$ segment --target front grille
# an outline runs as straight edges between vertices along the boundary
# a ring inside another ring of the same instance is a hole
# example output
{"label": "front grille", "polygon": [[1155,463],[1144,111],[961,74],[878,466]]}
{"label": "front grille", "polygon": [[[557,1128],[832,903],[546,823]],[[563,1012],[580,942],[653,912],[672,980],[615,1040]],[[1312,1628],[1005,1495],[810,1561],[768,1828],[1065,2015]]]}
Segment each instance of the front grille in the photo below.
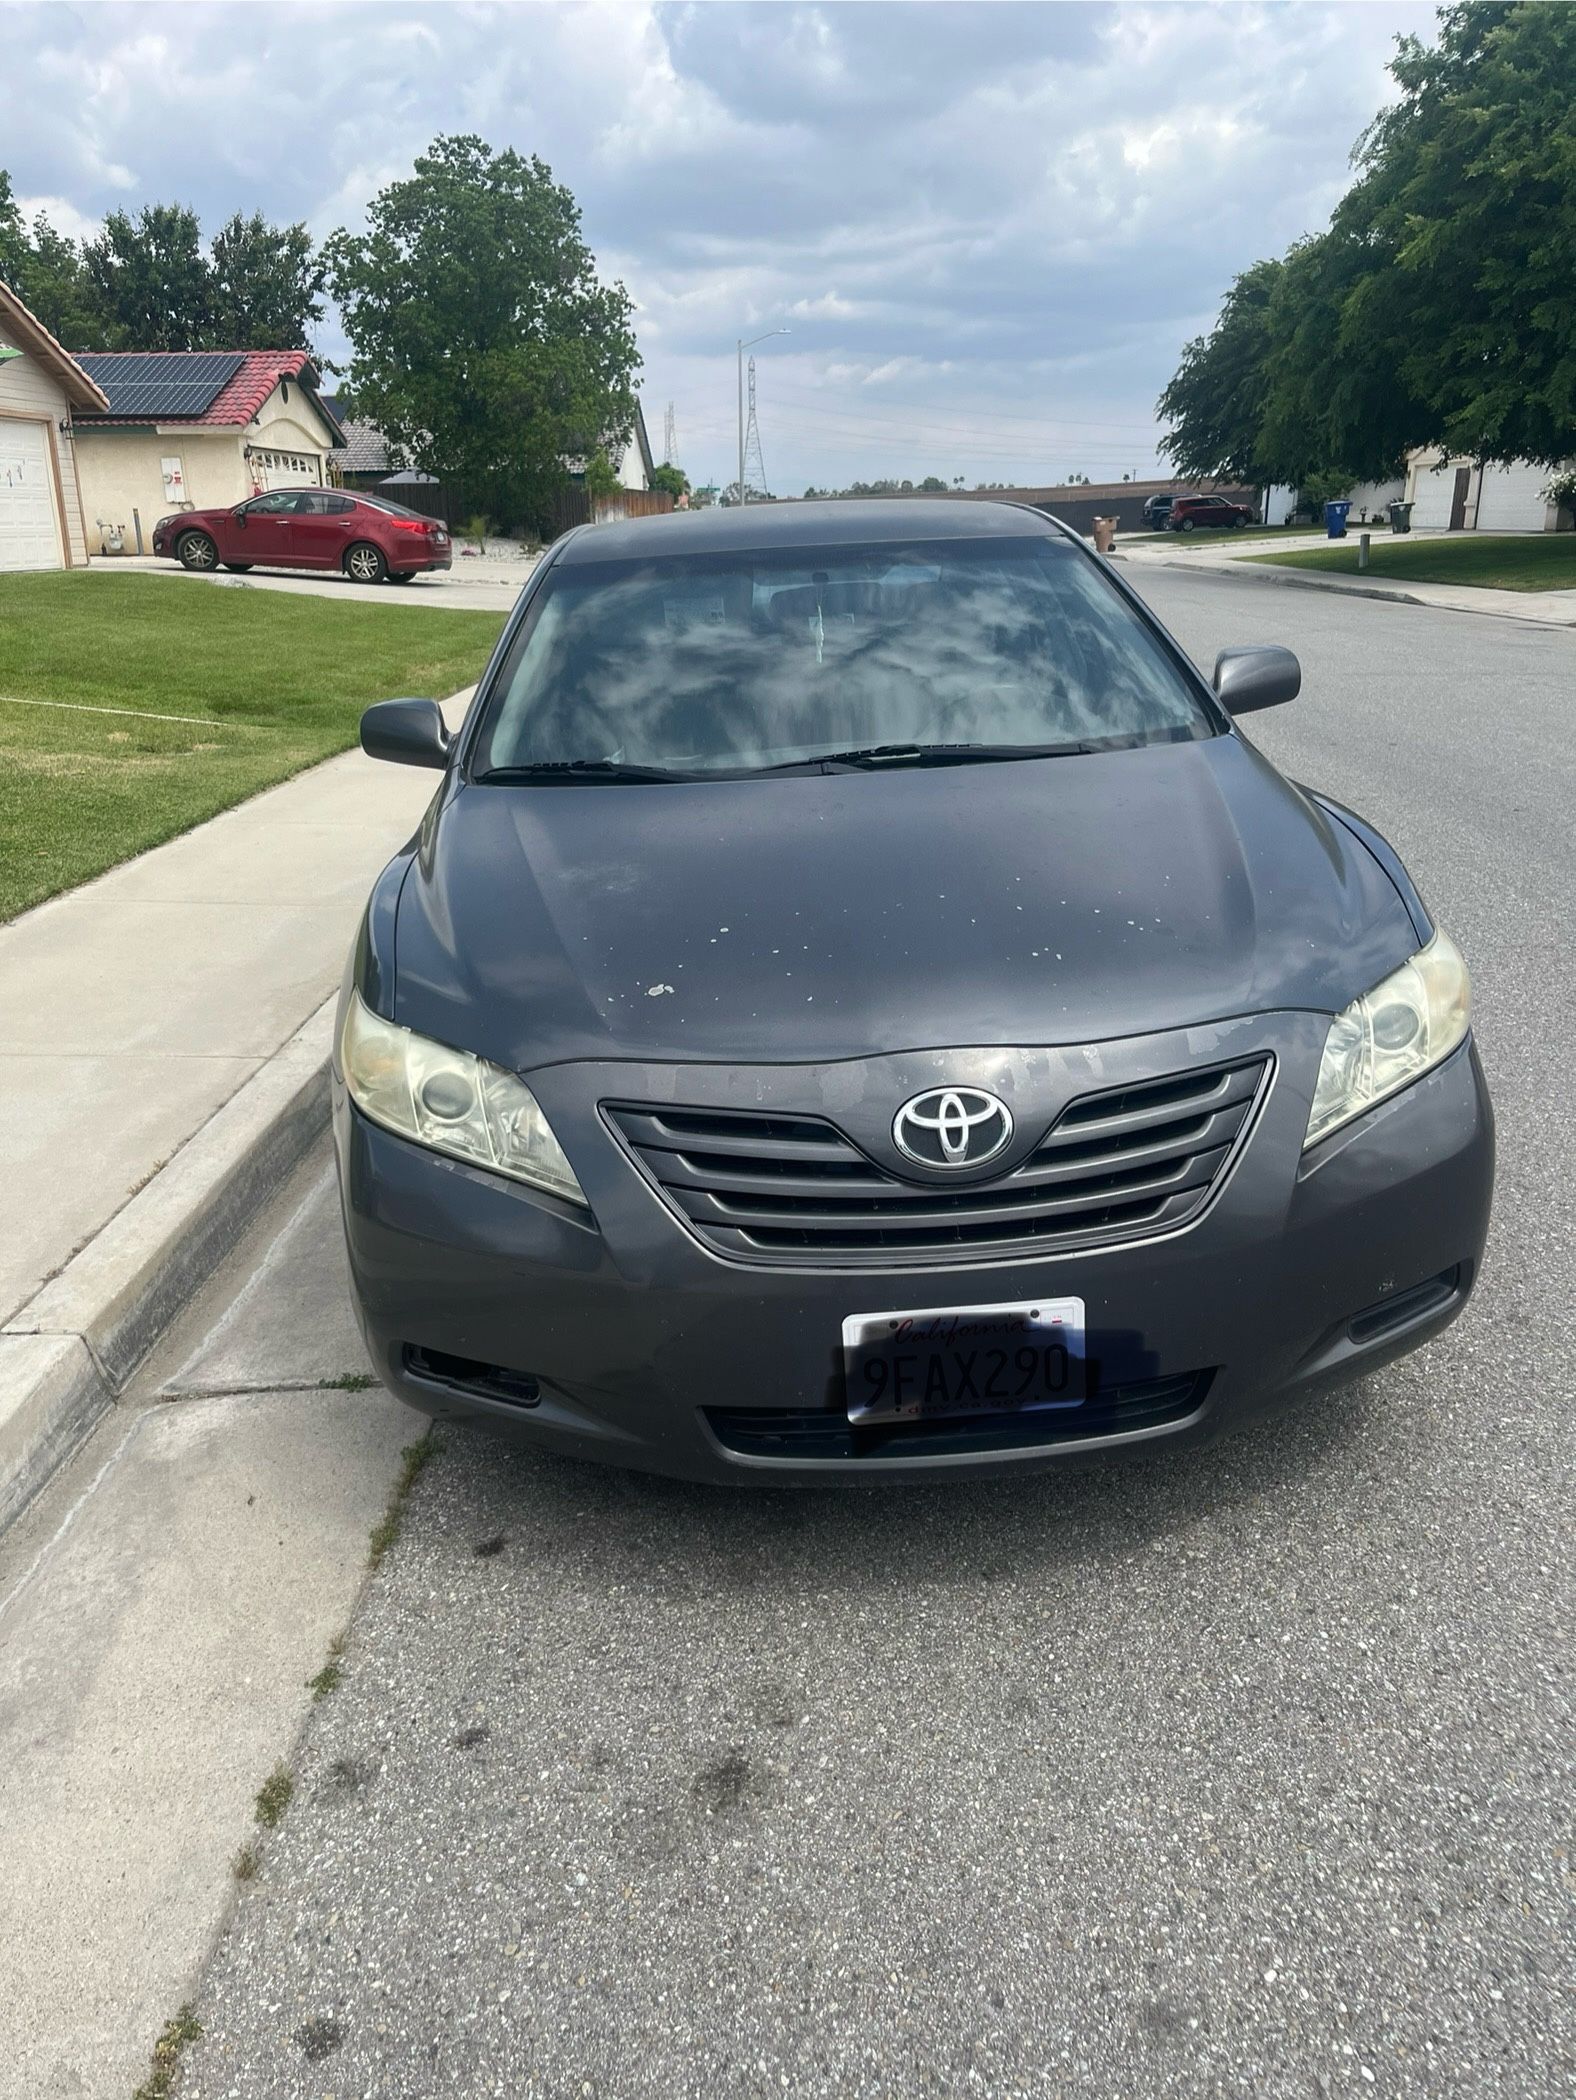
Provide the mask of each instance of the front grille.
{"label": "front grille", "polygon": [[709,1246],[736,1259],[864,1268],[1056,1251],[1177,1228],[1198,1216],[1232,1159],[1264,1088],[1270,1060],[1261,1058],[1086,1095],[1069,1104],[1030,1156],[1008,1174],[962,1184],[909,1181],[875,1163],[829,1122],[811,1116],[607,1104],[605,1112],[670,1203]]}
{"label": "front grille", "polygon": [[704,1409],[705,1418],[722,1446],[738,1455],[803,1461],[948,1455],[1063,1445],[1111,1435],[1131,1434],[1185,1420],[1201,1407],[1213,1373],[1202,1371],[1107,1388],[1095,1394],[1077,1411],[1035,1412],[931,1420],[854,1428],[843,1414],[825,1409]]}

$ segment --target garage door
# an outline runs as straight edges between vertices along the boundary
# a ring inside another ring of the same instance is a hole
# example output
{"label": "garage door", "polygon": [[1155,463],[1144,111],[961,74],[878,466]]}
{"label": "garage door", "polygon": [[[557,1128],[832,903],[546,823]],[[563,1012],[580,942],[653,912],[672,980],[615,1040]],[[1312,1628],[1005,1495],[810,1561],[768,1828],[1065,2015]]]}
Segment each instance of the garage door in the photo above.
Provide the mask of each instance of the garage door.
{"label": "garage door", "polygon": [[1544,529],[1547,507],[1541,491],[1553,476],[1550,468],[1522,463],[1484,469],[1477,515],[1478,530],[1540,531]]}
{"label": "garage door", "polygon": [[1414,508],[1411,522],[1414,528],[1447,529],[1450,523],[1457,469],[1448,465],[1440,470],[1422,469],[1415,476]]}
{"label": "garage door", "polygon": [[0,571],[55,569],[65,566],[61,534],[55,508],[55,495],[46,428],[43,424],[0,417]]}
{"label": "garage door", "polygon": [[269,492],[296,487],[314,487],[322,485],[323,477],[318,458],[313,455],[254,449],[252,456],[253,480]]}

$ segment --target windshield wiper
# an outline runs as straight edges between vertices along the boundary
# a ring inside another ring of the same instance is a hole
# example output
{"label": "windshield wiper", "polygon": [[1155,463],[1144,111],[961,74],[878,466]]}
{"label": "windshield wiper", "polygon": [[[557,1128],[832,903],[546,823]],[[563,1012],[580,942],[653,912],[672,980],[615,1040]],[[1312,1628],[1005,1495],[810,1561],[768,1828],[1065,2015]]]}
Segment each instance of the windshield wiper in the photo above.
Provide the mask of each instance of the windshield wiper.
{"label": "windshield wiper", "polygon": [[694,778],[690,774],[609,759],[582,759],[536,762],[491,768],[475,776],[479,783],[510,784],[527,784],[564,780],[568,781],[653,783],[678,781]]}
{"label": "windshield wiper", "polygon": [[816,754],[809,758],[759,770],[771,772],[840,766],[861,769],[906,765],[921,766],[998,762],[1089,754],[1096,748],[1092,743],[1078,741],[1052,744],[892,743]]}

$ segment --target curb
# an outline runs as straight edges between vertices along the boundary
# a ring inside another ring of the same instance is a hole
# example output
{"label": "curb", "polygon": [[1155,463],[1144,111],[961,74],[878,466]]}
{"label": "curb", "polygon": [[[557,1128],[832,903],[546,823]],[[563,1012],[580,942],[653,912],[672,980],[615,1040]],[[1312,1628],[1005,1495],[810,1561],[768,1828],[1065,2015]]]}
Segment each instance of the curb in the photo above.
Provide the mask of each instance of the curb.
{"label": "curb", "polygon": [[1279,568],[1250,556],[1237,557],[1229,565],[1212,563],[1205,565],[1185,556],[1126,556],[1118,549],[1108,558],[1125,561],[1138,572],[1150,567],[1188,570],[1191,574],[1235,580],[1245,577],[1277,585],[1408,605],[1434,611],[1505,620],[1554,632],[1569,632],[1576,624],[1576,619],[1551,618],[1533,613],[1522,613],[1500,606],[1444,604],[1436,600],[1420,598],[1398,587],[1357,583],[1331,577],[1319,577]]}
{"label": "curb", "polygon": [[[1134,568],[1149,566],[1185,569],[1193,574],[1215,577],[1230,581],[1244,577],[1285,587],[1300,588],[1416,606],[1426,606],[1430,603],[1400,589],[1318,578],[1258,564],[1247,556],[1234,561],[1229,568],[1213,564],[1205,566],[1185,557],[1140,556],[1135,560],[1117,553],[1112,558],[1130,560]],[[1491,616],[1515,618],[1496,609]],[[1444,610],[1472,610],[1468,608],[1448,607]]]}
{"label": "curb", "polygon": [[0,1531],[15,1519],[123,1392],[131,1376],[176,1313],[240,1238],[262,1201],[292,1170],[329,1123],[327,1073],[336,991],[172,1158],[0,1331]]}

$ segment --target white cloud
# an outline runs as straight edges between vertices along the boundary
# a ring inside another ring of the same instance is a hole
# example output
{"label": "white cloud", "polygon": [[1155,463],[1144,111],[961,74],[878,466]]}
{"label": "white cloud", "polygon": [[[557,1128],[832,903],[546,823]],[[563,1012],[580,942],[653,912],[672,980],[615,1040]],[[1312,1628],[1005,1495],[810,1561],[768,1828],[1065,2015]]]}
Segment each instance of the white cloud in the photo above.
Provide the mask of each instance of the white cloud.
{"label": "white cloud", "polygon": [[725,468],[732,437],[735,338],[784,324],[794,333],[757,351],[766,460],[785,488],[887,472],[987,480],[1147,466],[1155,395],[1235,272],[1322,222],[1347,179],[1349,148],[1387,90],[1383,66],[1397,29],[1428,33],[1433,10],[1409,0],[1368,4],[961,6],[564,4],[186,5],[133,0],[114,8],[8,7],[8,61],[0,87],[0,153],[18,193],[68,231],[91,231],[105,211],[159,198],[190,202],[210,228],[236,208],[307,221],[316,234],[359,221],[368,198],[442,131],[469,130],[545,159],[581,202],[587,240],[636,298],[651,421],[674,399],[684,462],[703,474]]}

